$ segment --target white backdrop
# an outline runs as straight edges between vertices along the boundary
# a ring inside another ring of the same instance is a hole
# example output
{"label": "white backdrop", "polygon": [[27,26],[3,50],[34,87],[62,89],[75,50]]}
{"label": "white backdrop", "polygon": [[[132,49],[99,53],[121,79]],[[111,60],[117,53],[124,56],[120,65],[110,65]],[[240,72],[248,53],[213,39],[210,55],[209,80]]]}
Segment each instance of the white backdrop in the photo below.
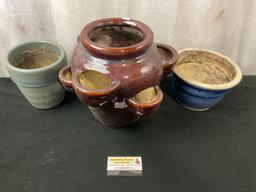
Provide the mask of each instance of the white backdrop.
{"label": "white backdrop", "polygon": [[188,47],[195,47],[206,48],[221,52],[234,59],[241,67],[244,74],[256,74],[256,0],[0,0],[0,76],[8,76],[4,64],[4,58],[7,51],[11,46],[24,41],[31,40],[45,39],[54,41],[62,45],[66,49],[69,60],[76,41],[76,38],[83,26],[89,22],[98,18],[111,17],[130,17],[141,21],[149,25],[153,30],[155,34],[155,42],[160,42],[169,44],[173,46],[177,49]]}

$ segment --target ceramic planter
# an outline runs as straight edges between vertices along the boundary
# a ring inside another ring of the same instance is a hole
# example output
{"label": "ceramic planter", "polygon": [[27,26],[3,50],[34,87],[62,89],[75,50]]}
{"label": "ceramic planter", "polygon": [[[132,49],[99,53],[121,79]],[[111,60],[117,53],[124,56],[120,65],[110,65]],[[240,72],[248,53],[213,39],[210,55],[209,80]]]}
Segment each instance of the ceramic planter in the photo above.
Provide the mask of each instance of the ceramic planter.
{"label": "ceramic planter", "polygon": [[[60,46],[55,43],[46,41],[34,41],[21,44],[16,46],[9,51],[7,55],[6,62],[7,69],[11,78],[16,84],[25,97],[31,104],[33,106],[39,109],[46,109],[53,108],[63,101],[65,91],[59,83],[58,78],[58,73],[61,68],[67,64],[66,55],[64,49]],[[21,55],[30,51],[36,50],[42,48],[45,50],[50,50],[58,55],[58,58],[52,63],[46,66],[32,69],[20,68],[18,65],[21,59]]]}
{"label": "ceramic planter", "polygon": [[136,121],[141,117],[153,113],[159,106],[163,97],[162,91],[158,86],[163,75],[169,74],[173,65],[177,62],[177,53],[172,47],[161,44],[156,45],[153,41],[153,32],[147,25],[135,20],[124,18],[110,18],[97,20],[85,26],[81,32],[78,42],[73,54],[71,66],[60,69],[59,78],[62,84],[67,90],[74,91],[82,102],[88,105],[92,113],[102,122],[110,126],[116,127],[120,127]]}
{"label": "ceramic planter", "polygon": [[[204,49],[188,48],[190,49],[184,49],[179,51],[179,60],[177,64],[173,70],[174,74],[173,75],[173,87],[175,91],[175,97],[177,101],[185,107],[191,110],[200,111],[204,111],[209,109],[217,103],[234,87],[240,82],[242,78],[242,74],[240,69],[238,65],[234,61],[227,57],[219,53],[212,51]],[[232,79],[228,82],[221,84],[210,84],[204,83],[189,79],[185,76],[177,72],[177,68],[179,64],[183,62],[187,58],[192,56],[195,57],[202,56],[206,58],[211,62],[212,61],[217,62],[226,67],[227,71],[228,69],[232,75]]]}

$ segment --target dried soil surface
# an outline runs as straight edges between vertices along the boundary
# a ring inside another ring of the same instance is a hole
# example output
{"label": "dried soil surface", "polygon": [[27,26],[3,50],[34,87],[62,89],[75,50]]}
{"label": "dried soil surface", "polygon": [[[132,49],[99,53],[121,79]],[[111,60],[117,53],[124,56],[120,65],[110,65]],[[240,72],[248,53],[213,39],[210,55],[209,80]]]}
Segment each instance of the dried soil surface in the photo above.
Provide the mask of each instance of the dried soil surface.
{"label": "dried soil surface", "polygon": [[135,99],[140,103],[150,103],[154,101],[155,99],[156,101],[156,92],[154,88],[153,87],[149,87],[151,88],[148,88],[142,91],[135,95]]}
{"label": "dried soil surface", "polygon": [[194,80],[202,83],[211,84],[221,84],[229,82],[232,80],[233,76],[232,72],[224,65],[216,61],[210,60],[205,57],[197,56],[190,56],[186,58],[180,63],[175,66],[175,73],[180,74],[188,80]]}
{"label": "dried soil surface", "polygon": [[17,59],[17,66],[18,68],[27,69],[33,69],[38,68],[45,67],[53,63],[59,59],[59,55],[56,53],[44,47],[39,47],[41,48],[34,48],[23,52]]}
{"label": "dried soil surface", "polygon": [[97,90],[98,89],[103,89],[108,87],[111,86],[112,82],[112,79],[105,75],[101,73],[96,71],[91,71],[89,70],[80,75],[79,80],[82,86],[87,89]]}

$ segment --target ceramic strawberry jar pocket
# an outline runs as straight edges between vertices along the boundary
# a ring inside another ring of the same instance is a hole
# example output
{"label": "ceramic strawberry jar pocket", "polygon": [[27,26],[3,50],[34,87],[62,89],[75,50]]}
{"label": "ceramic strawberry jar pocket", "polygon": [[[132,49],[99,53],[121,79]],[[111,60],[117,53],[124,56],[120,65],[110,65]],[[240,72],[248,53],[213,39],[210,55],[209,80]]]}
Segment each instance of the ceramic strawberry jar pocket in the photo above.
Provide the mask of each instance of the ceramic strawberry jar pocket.
{"label": "ceramic strawberry jar pocket", "polygon": [[169,74],[173,65],[177,62],[177,51],[168,45],[158,44],[154,44],[154,36],[152,31],[147,25],[135,20],[123,18],[109,18],[94,21],[85,26],[81,32],[77,45],[73,53],[72,61],[71,65],[60,70],[59,75],[60,82],[67,90],[74,91],[82,102],[88,105],[93,114],[102,122],[115,127],[123,126],[136,121],[143,116],[152,114],[160,106],[163,96],[162,92],[158,85],[162,77]]}

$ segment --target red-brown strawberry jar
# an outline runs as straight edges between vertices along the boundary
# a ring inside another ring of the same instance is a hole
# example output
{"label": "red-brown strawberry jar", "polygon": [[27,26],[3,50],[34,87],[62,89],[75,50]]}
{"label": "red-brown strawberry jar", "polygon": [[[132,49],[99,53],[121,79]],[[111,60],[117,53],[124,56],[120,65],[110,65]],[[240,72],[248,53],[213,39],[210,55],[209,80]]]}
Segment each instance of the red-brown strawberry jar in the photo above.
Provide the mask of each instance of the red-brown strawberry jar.
{"label": "red-brown strawberry jar", "polygon": [[74,91],[82,102],[88,105],[91,111],[101,122],[114,127],[120,127],[136,121],[141,117],[153,113],[159,106],[163,98],[163,94],[159,86],[162,76],[171,72],[171,68],[177,61],[177,52],[172,47],[161,44],[155,44],[152,30],[146,25],[136,20],[125,18],[108,18],[94,21],[85,26],[81,32],[78,42],[73,54],[71,65],[63,68],[59,73],[59,78],[61,82],[66,89]]}

